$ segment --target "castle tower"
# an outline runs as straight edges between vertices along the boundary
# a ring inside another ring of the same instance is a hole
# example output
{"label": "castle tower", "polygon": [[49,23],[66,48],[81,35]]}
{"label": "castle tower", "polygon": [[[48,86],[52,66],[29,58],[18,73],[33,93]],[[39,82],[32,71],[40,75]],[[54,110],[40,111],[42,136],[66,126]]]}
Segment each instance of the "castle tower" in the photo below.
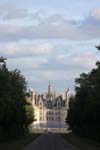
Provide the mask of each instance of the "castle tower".
{"label": "castle tower", "polygon": [[49,81],[48,90],[48,96],[49,100],[52,100],[53,96],[51,83]]}
{"label": "castle tower", "polygon": [[32,94],[32,101],[34,107],[35,105],[35,91],[33,89]]}
{"label": "castle tower", "polygon": [[66,94],[66,100],[67,110],[69,107],[69,101],[71,97],[71,92],[69,88],[68,87]]}
{"label": "castle tower", "polygon": [[52,88],[51,83],[49,81],[48,90],[48,94],[50,95]]}

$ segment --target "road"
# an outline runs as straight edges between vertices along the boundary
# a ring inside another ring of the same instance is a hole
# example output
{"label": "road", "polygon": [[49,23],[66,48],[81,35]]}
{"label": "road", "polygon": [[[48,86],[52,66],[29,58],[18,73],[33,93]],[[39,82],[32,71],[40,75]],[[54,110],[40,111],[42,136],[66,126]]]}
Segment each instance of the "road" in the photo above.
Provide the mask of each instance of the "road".
{"label": "road", "polygon": [[65,141],[60,135],[51,133],[47,133],[43,134],[37,139],[32,143],[21,150],[79,150],[77,149],[73,146]]}

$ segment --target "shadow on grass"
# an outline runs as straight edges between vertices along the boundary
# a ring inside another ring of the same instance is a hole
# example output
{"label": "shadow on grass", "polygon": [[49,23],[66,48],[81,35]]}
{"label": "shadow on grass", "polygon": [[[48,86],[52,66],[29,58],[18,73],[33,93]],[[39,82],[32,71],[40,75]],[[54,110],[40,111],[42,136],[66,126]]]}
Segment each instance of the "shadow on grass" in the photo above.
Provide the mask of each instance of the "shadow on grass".
{"label": "shadow on grass", "polygon": [[18,139],[6,142],[2,142],[2,144],[0,141],[0,150],[20,150],[24,147],[32,142],[42,134],[37,134],[33,133],[35,134],[31,134],[21,137]]}
{"label": "shadow on grass", "polygon": [[71,132],[70,133],[60,134],[65,140],[74,146],[75,146],[80,150],[100,150],[100,143],[98,143],[95,141],[91,140],[87,138],[83,138],[76,135]]}

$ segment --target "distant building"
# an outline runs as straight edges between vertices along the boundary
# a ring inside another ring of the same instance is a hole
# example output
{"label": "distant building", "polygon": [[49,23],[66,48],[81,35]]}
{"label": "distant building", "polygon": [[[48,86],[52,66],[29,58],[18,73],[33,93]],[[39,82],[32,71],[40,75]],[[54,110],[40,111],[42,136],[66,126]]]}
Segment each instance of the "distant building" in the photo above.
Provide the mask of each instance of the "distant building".
{"label": "distant building", "polygon": [[69,100],[71,96],[71,93],[69,89],[66,92],[59,95],[52,91],[52,87],[50,83],[49,83],[48,87],[48,91],[44,94],[40,95],[36,92],[34,91],[32,91],[32,102],[34,109],[35,116],[35,120],[33,124],[34,128],[43,127],[58,128],[62,128],[66,127],[65,118],[66,120],[68,107]]}

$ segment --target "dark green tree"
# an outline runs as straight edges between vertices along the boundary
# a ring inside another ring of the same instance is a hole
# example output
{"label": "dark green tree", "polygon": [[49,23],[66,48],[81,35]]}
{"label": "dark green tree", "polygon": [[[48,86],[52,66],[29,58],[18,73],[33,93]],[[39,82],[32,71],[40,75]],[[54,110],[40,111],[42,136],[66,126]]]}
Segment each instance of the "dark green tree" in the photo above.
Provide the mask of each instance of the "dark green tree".
{"label": "dark green tree", "polygon": [[73,131],[74,132],[83,136],[88,136],[86,137],[94,138],[98,140],[100,139],[100,62],[97,62],[96,64],[96,68],[92,69],[91,72],[90,72],[86,74],[84,73],[80,75],[80,77],[75,80],[76,84],[76,94],[74,99],[70,102],[68,114],[67,121],[70,127]]}
{"label": "dark green tree", "polygon": [[[0,133],[1,137],[13,137],[17,136],[24,135],[26,130],[27,130],[29,124],[33,122],[34,118],[33,108],[32,107],[31,103],[28,103],[26,97],[26,88],[27,84],[24,77],[19,70],[15,69],[14,71],[9,71],[6,65],[5,58],[1,57],[0,60]],[[26,108],[28,107],[29,109]],[[29,119],[30,117],[30,121]]]}

